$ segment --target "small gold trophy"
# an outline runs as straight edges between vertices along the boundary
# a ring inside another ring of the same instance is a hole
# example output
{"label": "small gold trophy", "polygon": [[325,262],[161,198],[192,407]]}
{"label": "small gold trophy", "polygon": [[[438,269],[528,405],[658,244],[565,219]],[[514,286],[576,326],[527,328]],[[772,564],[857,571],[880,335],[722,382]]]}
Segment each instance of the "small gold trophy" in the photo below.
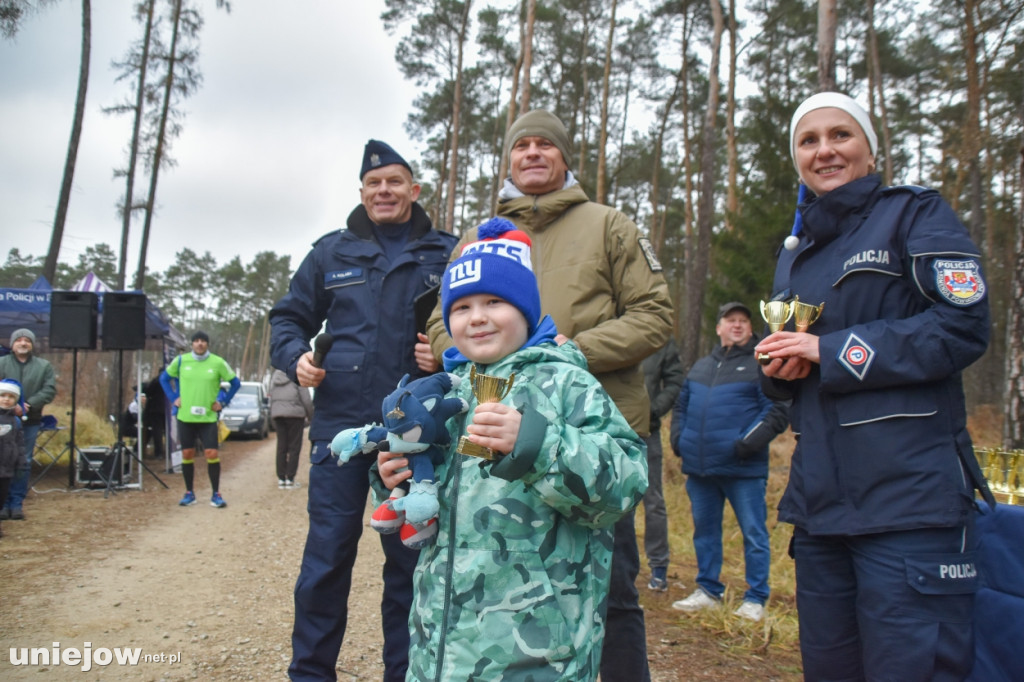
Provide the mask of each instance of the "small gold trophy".
{"label": "small gold trophy", "polygon": [[[772,333],[776,332],[781,330],[793,315],[793,304],[783,301],[771,301],[767,303],[762,300],[760,304],[761,315]],[[770,356],[765,353],[758,353],[758,362],[763,365],[767,365],[771,360]]]}
{"label": "small gold trophy", "polygon": [[[515,374],[511,374],[507,379],[499,377],[477,373],[475,364],[471,369],[470,380],[473,393],[479,403],[494,402],[499,402],[508,395],[513,385]],[[491,460],[497,459],[500,455],[492,449],[476,444],[469,440],[467,436],[461,436],[456,450],[459,454]]]}
{"label": "small gold trophy", "polygon": [[1018,450],[1014,450],[1008,455],[1007,462],[1007,466],[1006,482],[1008,498],[1008,503],[1018,505],[1024,503],[1024,451]]}
{"label": "small gold trophy", "polygon": [[800,301],[797,295],[791,305],[795,326],[797,332],[806,332],[809,326],[815,322],[820,316],[824,307],[824,302],[817,306]]}

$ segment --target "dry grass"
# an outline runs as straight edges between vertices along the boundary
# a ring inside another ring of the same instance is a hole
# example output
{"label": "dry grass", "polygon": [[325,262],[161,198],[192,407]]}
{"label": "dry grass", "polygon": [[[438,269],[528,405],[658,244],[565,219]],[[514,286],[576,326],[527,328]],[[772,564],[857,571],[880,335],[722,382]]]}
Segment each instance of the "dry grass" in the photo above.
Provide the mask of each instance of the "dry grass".
{"label": "dry grass", "polygon": [[[106,447],[116,442],[116,435],[111,422],[100,417],[92,409],[78,405],[76,409],[75,430],[75,440],[77,448]],[[45,443],[47,450],[56,456],[60,452],[59,462],[66,465],[68,461],[68,451],[64,450],[68,444],[70,436],[70,405],[57,402],[47,406],[45,413],[57,417],[59,428],[57,432],[41,431],[37,443]],[[52,440],[46,440],[52,434]]]}
{"label": "dry grass", "polygon": [[1002,436],[1003,416],[998,405],[982,405],[973,409],[968,418],[968,428],[976,447],[1002,447]]}
{"label": "dry grass", "polygon": [[[702,628],[714,634],[723,647],[763,656],[769,647],[798,648],[798,625],[795,602],[795,568],[787,552],[792,527],[775,522],[777,504],[783,493],[788,477],[789,458],[794,444],[792,433],[788,431],[775,440],[771,447],[771,462],[767,493],[768,512],[772,556],[770,583],[772,594],[767,606],[765,619],[759,623],[749,623],[732,615],[732,611],[741,603],[745,587],[742,536],[731,508],[727,504],[723,522],[723,566],[720,579],[727,587],[724,599],[725,608],[708,610],[695,614],[680,614],[679,618],[699,623]],[[680,469],[680,460],[674,456],[667,442],[667,429],[663,429],[664,458],[663,463],[663,485],[668,517],[670,543],[672,555],[670,573],[687,587],[676,599],[687,595],[695,588],[696,560],[692,542],[693,527],[689,501],[685,489],[685,478]],[[638,512],[638,537],[643,538],[643,514]]]}

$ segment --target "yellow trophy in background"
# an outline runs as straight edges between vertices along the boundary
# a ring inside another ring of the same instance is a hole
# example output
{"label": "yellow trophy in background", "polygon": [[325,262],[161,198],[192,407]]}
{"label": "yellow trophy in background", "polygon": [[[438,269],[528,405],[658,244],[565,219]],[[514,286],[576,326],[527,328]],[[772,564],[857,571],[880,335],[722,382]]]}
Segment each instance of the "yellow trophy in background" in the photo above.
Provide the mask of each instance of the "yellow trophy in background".
{"label": "yellow trophy in background", "polygon": [[[513,385],[515,374],[511,374],[507,379],[476,372],[476,365],[471,366],[470,381],[473,394],[479,403],[494,402],[499,402],[508,395]],[[497,459],[499,455],[492,449],[476,444],[469,440],[467,436],[461,436],[457,448],[459,454],[491,460]]]}
{"label": "yellow trophy in background", "polygon": [[1019,450],[1015,450],[1008,454],[1007,460],[1006,483],[1009,504],[1022,504],[1024,501],[1024,451]]}
{"label": "yellow trophy in background", "polygon": [[[776,332],[782,329],[792,316],[794,311],[792,304],[784,301],[771,301],[766,303],[762,300],[760,303],[760,309],[762,317],[768,325],[771,332]],[[771,360],[770,356],[765,353],[759,353],[757,358],[759,363],[763,365],[768,364]]]}

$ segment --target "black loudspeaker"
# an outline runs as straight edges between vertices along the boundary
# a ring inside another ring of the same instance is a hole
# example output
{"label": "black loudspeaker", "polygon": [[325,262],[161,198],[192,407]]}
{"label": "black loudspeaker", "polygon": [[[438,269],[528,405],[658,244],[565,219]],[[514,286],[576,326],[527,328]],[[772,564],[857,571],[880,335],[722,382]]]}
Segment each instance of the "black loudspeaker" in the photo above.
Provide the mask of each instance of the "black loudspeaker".
{"label": "black loudspeaker", "polygon": [[144,294],[123,292],[106,292],[103,296],[102,339],[103,350],[136,350],[143,349],[145,345],[145,325],[146,299]]}
{"label": "black loudspeaker", "polygon": [[51,295],[50,328],[50,347],[56,349],[95,349],[97,338],[98,296],[95,292],[53,291]]}
{"label": "black loudspeaker", "polygon": [[113,486],[121,485],[130,474],[130,455],[122,452],[120,473],[117,469],[116,462],[117,457],[110,448],[102,447],[80,448],[77,471],[77,484],[90,488],[101,487],[106,487],[108,482]]}

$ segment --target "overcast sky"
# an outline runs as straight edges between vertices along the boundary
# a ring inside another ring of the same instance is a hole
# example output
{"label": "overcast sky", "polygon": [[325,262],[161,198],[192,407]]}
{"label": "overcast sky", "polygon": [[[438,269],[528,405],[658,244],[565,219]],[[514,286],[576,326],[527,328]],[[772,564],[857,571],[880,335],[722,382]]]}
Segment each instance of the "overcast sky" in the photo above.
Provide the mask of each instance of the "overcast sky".
{"label": "overcast sky", "polygon": [[[370,137],[385,140],[412,162],[420,155],[402,128],[416,90],[402,78],[393,58],[397,39],[386,34],[379,19],[383,0],[303,0],[294,4],[266,0],[232,0],[230,15],[202,1],[205,23],[200,40],[201,89],[181,105],[187,112],[182,136],[173,142],[177,167],[161,172],[147,263],[152,270],[163,271],[183,247],[210,252],[221,265],[237,254],[246,263],[260,250],[289,255],[294,269],[317,237],[341,226],[358,199],[358,176],[363,146]],[[73,117],[81,41],[81,2],[63,2],[28,19],[14,40],[0,40],[0,256],[17,247],[23,255],[45,256],[51,235]],[[115,83],[111,62],[122,57],[141,29],[130,17],[134,0],[105,0],[92,3],[92,50],[86,113],[60,259],[73,265],[87,246],[102,241],[119,250],[121,223],[115,208],[124,191],[124,180],[113,180],[113,169],[124,166],[131,128],[130,117],[105,115],[100,110],[132,95],[129,83]],[[142,218],[134,219],[127,269],[129,282],[137,266]],[[147,191],[148,179],[137,177],[136,193]]]}

